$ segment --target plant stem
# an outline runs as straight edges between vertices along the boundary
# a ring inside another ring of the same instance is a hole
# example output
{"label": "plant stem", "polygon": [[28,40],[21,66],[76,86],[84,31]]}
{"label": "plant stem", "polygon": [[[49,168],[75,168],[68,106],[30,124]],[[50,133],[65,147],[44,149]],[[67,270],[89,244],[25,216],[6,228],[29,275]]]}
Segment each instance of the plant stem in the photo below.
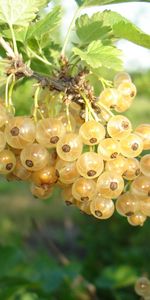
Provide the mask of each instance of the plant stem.
{"label": "plant stem", "polygon": [[14,32],[12,25],[8,26],[10,27],[10,29],[12,37],[13,44],[14,52],[17,57],[18,53],[18,52],[16,40]]}
{"label": "plant stem", "polygon": [[11,84],[10,87],[8,95],[8,105],[13,107],[12,96],[13,89],[15,84],[15,76],[12,74],[13,75],[12,78],[13,79]]}
{"label": "plant stem", "polygon": [[83,94],[85,93],[80,92],[80,93],[82,97],[85,102],[86,106],[87,106],[90,113],[97,122],[99,122],[100,121],[97,115],[91,106],[89,101],[85,95]]}
{"label": "plant stem", "polygon": [[50,66],[53,65],[46,59],[45,59],[37,54],[30,48],[29,47],[27,48],[30,53],[34,55],[34,57],[38,58],[37,59]]}
{"label": "plant stem", "polygon": [[81,8],[78,8],[76,11],[72,20],[69,27],[65,38],[63,47],[61,52],[61,56],[65,56],[65,53],[66,49],[70,36],[74,23],[78,15]]}
{"label": "plant stem", "polygon": [[38,97],[40,89],[40,88],[39,84],[38,87],[36,89],[34,97],[34,105],[33,116],[35,123],[37,122],[37,118],[38,104]]}
{"label": "plant stem", "polygon": [[5,89],[5,107],[8,108],[9,106],[9,92],[8,94],[9,85],[10,81],[13,76],[13,74],[10,74],[7,78]]}

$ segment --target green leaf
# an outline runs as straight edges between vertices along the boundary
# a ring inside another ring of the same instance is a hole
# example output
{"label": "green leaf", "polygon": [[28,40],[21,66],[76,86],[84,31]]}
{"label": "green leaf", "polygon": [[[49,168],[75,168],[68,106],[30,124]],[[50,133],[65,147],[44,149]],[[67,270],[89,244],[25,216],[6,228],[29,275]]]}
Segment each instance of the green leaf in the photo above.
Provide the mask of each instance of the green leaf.
{"label": "green leaf", "polygon": [[100,39],[102,40],[108,38],[110,34],[111,28],[112,27],[107,26],[103,26],[103,22],[100,17],[101,15],[100,13],[96,13],[90,18],[87,14],[83,15],[79,18],[76,21],[76,32],[78,36],[83,43],[90,43],[91,41]]}
{"label": "green leaf", "polygon": [[83,51],[76,47],[73,50],[74,54],[80,57],[80,59],[84,61],[89,66],[94,69],[100,67],[105,67],[109,69],[120,70],[122,69],[122,62],[120,58],[121,54],[121,51],[118,49],[114,47],[110,46],[105,46],[99,41],[94,41],[90,43],[86,51]]}
{"label": "green leaf", "polygon": [[150,35],[149,35],[145,33],[135,25],[127,19],[123,17],[119,14],[117,12],[109,11],[105,10],[101,15],[101,17],[103,21],[105,26],[111,26],[114,34],[116,37],[125,39],[130,41],[136,44],[150,49]]}
{"label": "green leaf", "polygon": [[57,6],[42,19],[31,26],[29,28],[27,33],[27,37],[25,38],[29,39],[33,37],[39,39],[40,39],[42,35],[48,32],[50,33],[55,29],[58,24],[60,20],[61,7],[59,6]]}
{"label": "green leaf", "polygon": [[[127,2],[140,2],[142,1],[140,0],[75,0],[78,5],[81,6],[85,7],[92,6],[98,6],[110,4],[120,3]],[[149,2],[149,0],[143,0],[142,2]]]}
{"label": "green leaf", "polygon": [[22,0],[24,1],[16,0],[0,0],[0,23],[5,23],[9,24],[9,26],[15,25],[22,26],[27,26],[31,20],[32,21],[35,18],[37,13],[41,7],[43,7],[47,4],[47,0]]}

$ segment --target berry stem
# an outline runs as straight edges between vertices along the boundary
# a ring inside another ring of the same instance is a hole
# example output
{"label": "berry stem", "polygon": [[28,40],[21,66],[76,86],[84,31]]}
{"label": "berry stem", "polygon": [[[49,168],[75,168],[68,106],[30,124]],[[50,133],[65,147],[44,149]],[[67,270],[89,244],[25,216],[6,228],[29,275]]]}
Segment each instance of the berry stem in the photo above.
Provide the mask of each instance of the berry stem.
{"label": "berry stem", "polygon": [[37,121],[37,112],[39,107],[38,104],[38,97],[40,89],[40,88],[39,84],[38,87],[36,89],[34,97],[34,104],[33,117],[36,124]]}
{"label": "berry stem", "polygon": [[76,11],[72,20],[69,27],[65,38],[63,47],[61,52],[61,56],[64,57],[65,55],[66,49],[70,36],[72,29],[74,25],[74,23],[78,15],[80,10],[81,10],[80,6]]}
{"label": "berry stem", "polygon": [[66,101],[66,113],[68,125],[67,128],[70,133],[72,130],[71,122],[70,119],[69,106],[69,101]]}
{"label": "berry stem", "polygon": [[8,26],[10,27],[11,35],[12,35],[13,47],[15,55],[18,56],[19,52],[18,54],[18,50],[16,40],[14,31],[12,25]]}
{"label": "berry stem", "polygon": [[15,75],[11,74],[7,77],[5,89],[5,106],[8,110],[9,106],[9,84],[12,77],[13,79],[13,76]]}
{"label": "berry stem", "polygon": [[35,57],[39,60],[46,64],[50,66],[52,65],[47,59],[42,57],[34,52],[30,47],[27,47],[27,50]]}
{"label": "berry stem", "polygon": [[81,95],[83,99],[84,100],[87,107],[89,111],[95,120],[98,122],[100,121],[98,117],[91,106],[89,101],[85,95],[84,93],[80,92]]}
{"label": "berry stem", "polygon": [[98,107],[99,106],[101,108],[103,108],[110,116],[114,116],[114,114],[102,103],[96,103]]}
{"label": "berry stem", "polygon": [[13,74],[12,78],[12,82],[9,89],[8,96],[8,104],[10,108],[11,106],[14,110],[14,106],[12,100],[12,95],[15,83],[15,77],[13,73],[12,76]]}

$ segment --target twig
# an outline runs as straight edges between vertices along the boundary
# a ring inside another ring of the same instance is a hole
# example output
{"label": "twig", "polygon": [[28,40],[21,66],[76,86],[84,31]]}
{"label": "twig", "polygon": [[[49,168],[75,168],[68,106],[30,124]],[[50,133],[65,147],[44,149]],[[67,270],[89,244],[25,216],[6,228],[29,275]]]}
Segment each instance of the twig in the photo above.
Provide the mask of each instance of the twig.
{"label": "twig", "polygon": [[8,57],[11,58],[15,59],[15,54],[13,50],[10,46],[9,43],[6,42],[3,37],[0,37],[0,43],[1,45],[5,50]]}

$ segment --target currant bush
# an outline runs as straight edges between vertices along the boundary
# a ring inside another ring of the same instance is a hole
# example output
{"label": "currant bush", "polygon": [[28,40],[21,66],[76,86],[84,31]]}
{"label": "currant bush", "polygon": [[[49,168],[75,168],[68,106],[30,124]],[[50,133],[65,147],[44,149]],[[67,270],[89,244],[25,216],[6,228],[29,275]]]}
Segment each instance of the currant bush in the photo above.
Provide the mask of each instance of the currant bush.
{"label": "currant bush", "polygon": [[[99,97],[90,97],[87,92],[91,91],[85,79],[83,80],[81,73],[76,79],[75,89],[78,89],[78,93],[74,97],[66,94],[60,96],[58,91],[52,94],[51,102],[45,102],[39,99],[39,104],[32,109],[31,115],[27,116],[16,116],[12,114],[4,104],[0,104],[0,173],[5,176],[9,180],[17,180],[28,181],[30,185],[30,190],[34,197],[41,199],[46,199],[51,196],[55,187],[62,189],[62,193],[64,200],[67,205],[75,205],[79,210],[100,220],[110,218],[113,214],[115,210],[122,216],[126,218],[129,224],[133,226],[143,225],[148,216],[150,218],[150,154],[146,154],[142,155],[142,150],[150,150],[150,124],[144,124],[140,125],[133,131],[131,122],[128,118],[120,114],[130,107],[136,95],[136,88],[132,81],[130,75],[124,72],[116,74],[114,81],[114,86],[104,88]],[[54,113],[53,104],[57,105],[57,100],[59,103],[59,109]],[[79,82],[81,79],[85,82],[81,89]]]}

